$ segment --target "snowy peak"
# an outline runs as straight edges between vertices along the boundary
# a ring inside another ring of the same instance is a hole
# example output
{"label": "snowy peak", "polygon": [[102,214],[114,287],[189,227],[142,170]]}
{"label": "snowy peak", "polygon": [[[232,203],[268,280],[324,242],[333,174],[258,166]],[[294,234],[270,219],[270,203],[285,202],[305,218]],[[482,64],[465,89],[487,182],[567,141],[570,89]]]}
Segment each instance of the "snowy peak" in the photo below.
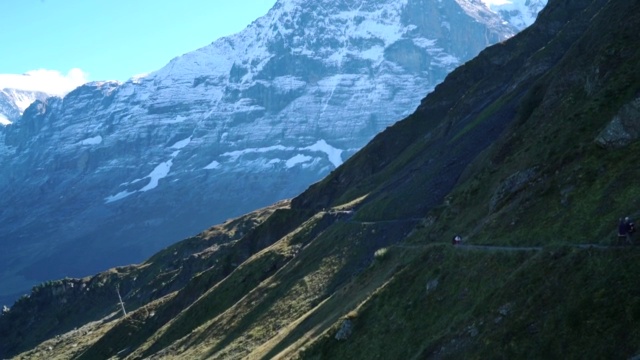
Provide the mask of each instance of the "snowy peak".
{"label": "snowy peak", "polygon": [[[289,75],[304,79],[311,75],[306,67],[312,63],[334,72],[341,72],[364,62],[375,68],[389,60],[388,47],[407,39],[430,53],[453,52],[444,65],[450,65],[451,60],[475,55],[480,49],[471,49],[472,54],[449,48],[449,40],[464,30],[451,26],[461,20],[463,14],[489,27],[488,38],[483,47],[511,36],[517,31],[480,3],[473,0],[365,0],[356,5],[350,2],[317,1],[303,5],[301,1],[279,0],[267,15],[255,21],[242,32],[216,41],[206,47],[173,59],[170,64],[149,76],[154,78],[154,83],[162,82],[168,84],[184,76],[203,79],[198,84],[212,85],[227,81],[234,83],[247,83],[257,79],[272,80],[279,76]],[[274,69],[274,65],[283,61],[286,52],[286,60],[291,62],[283,75]]]}
{"label": "snowy peak", "polygon": [[521,30],[531,25],[537,17],[537,14],[547,5],[547,0],[482,0],[491,10],[497,13],[506,21],[520,30]]}
{"label": "snowy peak", "polygon": [[37,100],[44,100],[52,95],[50,95],[43,92],[21,90],[17,89],[7,88],[0,90],[0,125],[5,126],[19,120],[20,116],[23,114],[27,107]]}

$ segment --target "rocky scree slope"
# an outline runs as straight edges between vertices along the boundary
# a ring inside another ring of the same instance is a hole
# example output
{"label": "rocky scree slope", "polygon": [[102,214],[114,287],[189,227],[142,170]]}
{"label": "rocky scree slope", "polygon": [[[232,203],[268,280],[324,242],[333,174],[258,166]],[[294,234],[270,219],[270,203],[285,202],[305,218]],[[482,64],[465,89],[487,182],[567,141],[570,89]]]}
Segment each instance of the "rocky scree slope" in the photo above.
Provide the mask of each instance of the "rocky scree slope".
{"label": "rocky scree slope", "polygon": [[4,250],[0,256],[1,297],[12,300],[36,282],[66,276],[82,276],[114,266],[138,261],[177,240],[198,232],[210,225],[299,193],[338,166],[377,133],[414,110],[425,93],[431,90],[446,74],[488,45],[511,37],[516,29],[475,0],[369,0],[354,4],[347,2],[281,0],[263,17],[238,34],[218,40],[205,47],[172,60],[165,68],[125,83],[97,82],[84,85],[63,97],[32,103],[18,123],[6,128],[0,140],[2,172],[0,176],[0,236]]}
{"label": "rocky scree slope", "polygon": [[[640,289],[636,281],[638,248],[612,246],[618,215],[640,216],[637,180],[638,142],[640,81],[638,40],[640,18],[637,3],[601,0],[581,1],[554,0],[541,14],[537,23],[510,40],[484,50],[478,57],[457,69],[422,102],[417,112],[386,130],[334,172],[291,201],[247,215],[168,248],[141,265],[126,267],[81,280],[69,279],[43,285],[0,317],[0,335],[3,339],[2,357],[28,350],[17,358],[224,358],[270,359],[275,358],[490,358],[500,353],[509,358],[537,358],[632,357],[639,353]],[[524,251],[482,250],[449,246],[449,239],[459,232],[467,242],[507,246]],[[114,293],[119,286],[130,314],[122,318]],[[92,295],[98,282],[106,297]],[[78,292],[76,284],[85,283],[91,290]],[[601,247],[570,246],[587,242]]]}

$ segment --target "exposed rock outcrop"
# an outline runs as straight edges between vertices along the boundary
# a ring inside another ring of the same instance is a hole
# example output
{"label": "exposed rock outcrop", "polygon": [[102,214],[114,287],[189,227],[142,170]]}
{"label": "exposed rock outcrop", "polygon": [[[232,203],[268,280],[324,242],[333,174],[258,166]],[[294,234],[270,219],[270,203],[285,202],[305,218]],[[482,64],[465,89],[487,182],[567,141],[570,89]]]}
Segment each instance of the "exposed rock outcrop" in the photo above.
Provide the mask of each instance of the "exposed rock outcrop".
{"label": "exposed rock outcrop", "polygon": [[632,101],[624,105],[607,126],[595,139],[596,143],[602,147],[612,149],[625,147],[636,141],[640,138],[640,96]]}
{"label": "exposed rock outcrop", "polygon": [[353,331],[353,325],[351,320],[349,319],[345,319],[342,323],[341,327],[340,328],[336,334],[335,337],[336,340],[346,340],[352,335]]}
{"label": "exposed rock outcrop", "polygon": [[530,169],[523,170],[513,174],[501,182],[501,183],[492,196],[490,203],[490,208],[492,212],[499,207],[501,203],[502,203],[511,196],[525,188],[527,184],[537,177],[537,168],[528,168]]}

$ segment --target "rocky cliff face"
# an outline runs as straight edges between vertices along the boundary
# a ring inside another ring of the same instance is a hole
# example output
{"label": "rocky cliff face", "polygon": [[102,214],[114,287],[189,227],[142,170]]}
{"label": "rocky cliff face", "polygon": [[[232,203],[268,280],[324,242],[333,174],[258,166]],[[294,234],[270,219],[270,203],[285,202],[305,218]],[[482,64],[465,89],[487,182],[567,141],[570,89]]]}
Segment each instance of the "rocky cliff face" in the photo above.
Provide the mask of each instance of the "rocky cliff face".
{"label": "rocky cliff face", "polygon": [[488,45],[509,38],[516,30],[476,0],[368,0],[355,5],[348,2],[281,0],[263,17],[238,34],[215,41],[211,45],[179,57],[160,70],[125,83],[97,82],[82,86],[61,99],[53,98],[33,103],[18,123],[5,129],[0,182],[0,239],[5,250],[0,255],[0,296],[13,297],[37,281],[58,277],[83,275],[115,265],[134,262],[175,241],[219,221],[296,194],[341,164],[378,132],[414,110],[422,97],[444,78],[446,74]]}

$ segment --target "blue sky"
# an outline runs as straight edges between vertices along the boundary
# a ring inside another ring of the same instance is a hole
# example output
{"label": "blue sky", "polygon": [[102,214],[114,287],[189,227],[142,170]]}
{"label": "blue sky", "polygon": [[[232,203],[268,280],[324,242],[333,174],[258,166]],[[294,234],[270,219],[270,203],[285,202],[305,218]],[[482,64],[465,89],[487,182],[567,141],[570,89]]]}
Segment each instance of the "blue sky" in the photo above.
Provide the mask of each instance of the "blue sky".
{"label": "blue sky", "polygon": [[[31,82],[26,88],[38,86],[34,83],[43,82],[53,89],[56,81],[60,82],[59,86],[72,87],[86,81],[111,80],[125,81],[132,76],[156,70],[164,66],[173,58],[206,45],[220,37],[238,32],[255,19],[267,13],[277,0],[38,0],[2,0],[0,4],[0,46],[2,54],[0,58],[0,88],[14,86],[22,81]],[[30,76],[17,76],[26,73]]]}

